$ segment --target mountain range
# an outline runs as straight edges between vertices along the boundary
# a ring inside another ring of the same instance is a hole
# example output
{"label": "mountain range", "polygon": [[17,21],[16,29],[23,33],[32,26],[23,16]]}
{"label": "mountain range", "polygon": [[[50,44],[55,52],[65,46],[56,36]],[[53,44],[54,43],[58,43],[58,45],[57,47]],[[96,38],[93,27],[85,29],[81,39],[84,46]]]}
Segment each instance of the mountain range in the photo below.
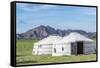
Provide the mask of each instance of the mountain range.
{"label": "mountain range", "polygon": [[49,26],[47,26],[41,25],[37,27],[29,30],[25,32],[21,33],[17,33],[16,36],[17,39],[38,39],[39,40],[44,38],[50,35],[58,35],[63,37],[63,36],[67,35],[72,32],[77,32],[88,37],[93,39],[94,38],[96,37],[96,32],[87,32],[83,30],[74,30],[70,29],[66,30],[56,29]]}

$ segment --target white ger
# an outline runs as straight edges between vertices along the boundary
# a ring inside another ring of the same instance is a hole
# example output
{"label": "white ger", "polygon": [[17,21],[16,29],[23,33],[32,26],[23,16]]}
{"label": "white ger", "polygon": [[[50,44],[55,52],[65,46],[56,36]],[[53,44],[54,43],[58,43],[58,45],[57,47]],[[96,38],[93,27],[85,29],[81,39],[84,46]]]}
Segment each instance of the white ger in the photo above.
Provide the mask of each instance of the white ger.
{"label": "white ger", "polygon": [[90,39],[78,33],[74,32],[72,33],[71,33],[68,35],[63,37],[63,38],[59,36],[50,36],[46,38],[45,38],[42,40],[41,40],[38,42],[34,44],[32,54],[35,55],[47,54],[51,54],[53,56],[58,56],[67,55],[71,55],[86,54],[93,54],[95,51],[94,47],[93,40]]}
{"label": "white ger", "polygon": [[48,54],[52,54],[52,50],[53,42],[56,40],[58,40],[62,38],[59,36],[51,36],[47,37],[35,43],[34,42],[32,54],[35,55]]}
{"label": "white ger", "polygon": [[53,48],[54,51],[52,51],[52,56],[56,56],[65,55],[72,55],[85,54],[93,54],[95,52],[93,40],[90,39],[78,33],[74,32],[72,33],[71,33],[67,36],[64,37],[60,40],[53,43],[54,44],[52,48]]}

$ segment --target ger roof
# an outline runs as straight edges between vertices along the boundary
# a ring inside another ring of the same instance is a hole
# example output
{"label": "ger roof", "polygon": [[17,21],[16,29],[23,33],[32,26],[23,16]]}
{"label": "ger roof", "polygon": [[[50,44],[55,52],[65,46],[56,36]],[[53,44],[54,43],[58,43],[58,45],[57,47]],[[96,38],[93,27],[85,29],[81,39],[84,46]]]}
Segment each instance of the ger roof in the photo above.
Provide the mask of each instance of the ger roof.
{"label": "ger roof", "polygon": [[57,40],[62,38],[63,37],[52,35],[49,36],[35,43],[35,45],[48,44],[53,44],[53,42]]}
{"label": "ger roof", "polygon": [[68,35],[62,38],[62,40],[56,42],[59,43],[67,43],[71,42],[82,41],[92,42],[94,41],[88,38],[83,35],[80,35],[82,34],[75,32],[73,32]]}

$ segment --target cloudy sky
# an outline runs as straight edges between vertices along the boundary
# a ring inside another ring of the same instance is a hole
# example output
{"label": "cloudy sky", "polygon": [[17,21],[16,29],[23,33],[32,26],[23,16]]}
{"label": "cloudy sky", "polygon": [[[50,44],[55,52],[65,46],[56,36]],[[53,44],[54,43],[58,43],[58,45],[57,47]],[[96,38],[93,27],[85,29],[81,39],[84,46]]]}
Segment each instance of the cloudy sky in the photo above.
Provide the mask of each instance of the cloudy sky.
{"label": "cloudy sky", "polygon": [[96,30],[96,8],[94,7],[83,7],[69,6],[53,5],[46,5],[36,4],[20,3],[15,4],[17,5],[16,8],[16,21],[17,29],[17,33],[21,33],[33,28],[34,28],[40,25],[50,26],[55,28],[58,29],[63,29],[61,30],[67,29],[65,30],[70,29],[80,29],[84,30],[88,32],[95,32]]}

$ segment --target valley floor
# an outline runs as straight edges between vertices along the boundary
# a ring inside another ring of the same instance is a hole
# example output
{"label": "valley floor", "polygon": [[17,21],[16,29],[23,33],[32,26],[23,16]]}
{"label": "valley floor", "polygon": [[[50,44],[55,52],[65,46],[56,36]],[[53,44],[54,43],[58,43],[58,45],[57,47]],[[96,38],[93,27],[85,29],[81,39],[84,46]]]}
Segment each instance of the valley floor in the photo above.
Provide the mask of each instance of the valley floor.
{"label": "valley floor", "polygon": [[96,61],[96,54],[86,55],[82,55],[74,56],[76,55],[68,56],[58,56],[44,55],[32,55],[33,43],[34,42],[36,42],[36,40],[17,40],[16,51],[16,64],[19,65],[24,65],[37,64],[41,64],[56,63],[71,62],[76,62],[91,61]]}
{"label": "valley floor", "polygon": [[89,61],[95,61],[96,59],[96,55],[94,54],[90,55],[83,55],[73,56],[75,55],[69,56],[53,56],[47,55],[33,56],[29,56],[17,57],[17,65],[22,65],[35,64],[40,64],[53,63],[57,63],[70,62],[76,62]]}

